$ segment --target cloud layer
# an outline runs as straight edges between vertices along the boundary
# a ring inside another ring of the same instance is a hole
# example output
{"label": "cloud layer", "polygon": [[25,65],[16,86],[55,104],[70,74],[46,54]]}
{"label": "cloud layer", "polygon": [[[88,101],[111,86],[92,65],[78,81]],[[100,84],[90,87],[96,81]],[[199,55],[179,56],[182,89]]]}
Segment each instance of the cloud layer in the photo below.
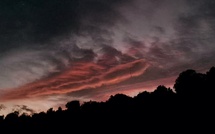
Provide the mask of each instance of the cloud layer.
{"label": "cloud layer", "polygon": [[[32,0],[12,1],[2,0],[0,3],[0,76],[0,100],[5,102],[8,101],[27,99],[33,98],[42,97],[46,102],[50,96],[52,99],[56,97],[59,102],[65,101],[72,97],[83,99],[88,96],[88,99],[97,98],[117,92],[125,92],[133,94],[141,90],[140,85],[146,90],[151,90],[155,87],[159,80],[171,86],[166,80],[172,81],[183,70],[190,68],[202,71],[206,70],[215,64],[214,60],[215,50],[214,40],[215,28],[215,17],[214,2],[210,0],[183,0],[179,1],[173,0],[162,0],[158,1],[154,0],[82,0],[45,0]],[[147,82],[151,83],[147,87]],[[49,103],[51,107],[54,103]],[[4,105],[0,105],[2,110]]]}

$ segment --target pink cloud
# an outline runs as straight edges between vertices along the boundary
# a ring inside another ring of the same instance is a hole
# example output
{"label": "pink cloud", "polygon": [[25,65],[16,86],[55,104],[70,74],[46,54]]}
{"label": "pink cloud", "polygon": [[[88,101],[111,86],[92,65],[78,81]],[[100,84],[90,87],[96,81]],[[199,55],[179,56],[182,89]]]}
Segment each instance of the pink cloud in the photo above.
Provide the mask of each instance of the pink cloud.
{"label": "pink cloud", "polygon": [[136,77],[137,76],[142,75],[149,66],[149,65],[145,60],[141,59],[133,61],[123,64],[117,65],[110,68],[108,68],[104,66],[89,62],[83,63],[85,62],[78,62],[74,64],[71,68],[58,75],[51,78],[45,79],[32,83],[23,86],[18,88],[11,89],[2,96],[2,100],[17,99],[42,96],[46,95],[61,94],[71,93],[70,92],[82,90],[90,88],[98,88],[104,85],[113,85],[119,83],[128,79],[132,77]]}

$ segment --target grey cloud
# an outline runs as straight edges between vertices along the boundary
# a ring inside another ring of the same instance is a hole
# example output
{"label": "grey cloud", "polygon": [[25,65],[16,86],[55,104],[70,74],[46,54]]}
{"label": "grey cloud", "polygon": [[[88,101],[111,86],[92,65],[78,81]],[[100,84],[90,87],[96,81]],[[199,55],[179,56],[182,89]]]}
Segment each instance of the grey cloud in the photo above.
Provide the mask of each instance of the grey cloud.
{"label": "grey cloud", "polygon": [[39,80],[42,77],[47,77],[49,73],[55,73],[61,71],[59,70],[58,69],[58,65],[63,62],[61,61],[57,61],[60,63],[54,64],[56,63],[48,58],[48,52],[39,51],[33,50],[27,50],[23,49],[25,50],[20,50],[9,52],[5,55],[0,58],[0,69],[1,67],[0,76],[0,80],[1,78],[0,84],[0,88],[10,88],[20,86],[27,83],[31,82],[35,80]]}
{"label": "grey cloud", "polygon": [[[214,20],[215,22],[215,14],[214,5],[215,5],[214,1],[208,0],[203,1],[199,0],[193,1],[195,0],[187,0],[187,2],[190,8],[190,11],[186,13],[188,14],[183,14],[179,17],[178,24],[177,26],[176,24],[176,29],[179,33],[179,34],[190,37],[190,36],[193,37],[200,38],[200,39],[209,37],[213,36],[210,34],[214,33],[215,29]],[[178,30],[177,28],[178,26]]]}
{"label": "grey cloud", "polygon": [[[138,1],[139,6],[143,5],[145,8],[140,9],[140,7],[136,9],[143,11],[143,17],[145,12],[151,14],[151,19],[144,19],[137,16],[139,20],[133,20],[136,22],[142,22],[142,25],[136,23],[139,27],[133,25],[143,32],[138,35],[142,34],[142,38],[140,42],[148,44],[145,48],[139,49],[134,51],[140,52],[139,57],[145,58],[153,62],[155,62],[163,66],[167,65],[170,63],[173,65],[188,64],[189,62],[198,61],[202,58],[208,54],[213,54],[215,49],[214,42],[215,42],[214,37],[215,29],[214,31],[215,13],[214,6],[215,2],[210,0],[203,1],[199,0],[191,0],[173,1],[167,0],[159,1],[161,3],[155,3],[158,1],[146,1]],[[137,48],[133,42],[139,40],[131,37],[126,37],[127,43],[131,44],[135,48]],[[153,13],[144,11],[153,4]],[[152,40],[148,43],[147,40]],[[147,33],[145,31],[151,31]]]}
{"label": "grey cloud", "polygon": [[134,38],[127,36],[129,37],[126,37],[122,40],[132,46],[137,47],[135,48],[140,48],[145,47],[145,46],[144,42],[138,40]]}
{"label": "grey cloud", "polygon": [[6,106],[2,104],[0,104],[0,111],[6,109]]}
{"label": "grey cloud", "polygon": [[[82,61],[94,62],[103,66],[110,67],[118,64],[125,63],[139,59],[145,59],[151,65],[143,75],[125,81],[120,84],[135,83],[178,75],[183,70],[190,68],[196,69],[205,68],[215,64],[214,60],[215,48],[214,41],[215,43],[215,14],[214,1],[210,0],[182,0],[178,1],[174,0],[136,0],[128,6],[124,7],[122,6],[132,0],[74,0],[68,1],[64,0],[60,2],[56,0],[39,1],[29,0],[8,2],[7,0],[0,1],[0,16],[2,20],[0,23],[0,52],[2,52],[0,56],[0,67],[2,71],[0,73],[0,88],[8,87],[10,85],[19,85],[57,74],[69,67],[71,67],[73,62]],[[78,97],[89,94],[94,95],[101,91],[96,89],[71,92]],[[15,74],[22,77],[18,79],[12,74]],[[118,37],[117,32],[121,33]],[[68,78],[67,82],[72,80]],[[96,78],[93,84],[98,80]],[[23,47],[22,51],[19,47]],[[10,51],[7,49],[14,49]],[[118,75],[115,71],[114,74]]]}
{"label": "grey cloud", "polygon": [[12,110],[12,111],[16,111],[20,113],[18,114],[26,113],[31,115],[35,113],[35,111],[27,106],[25,105],[15,105],[13,109]]}
{"label": "grey cloud", "polygon": [[114,1],[110,1],[106,0],[101,1],[95,0],[60,0],[45,0],[47,1],[39,0],[35,1],[33,0],[11,1],[2,0],[0,3],[0,17],[2,18],[0,24],[0,42],[1,44],[0,51],[3,52],[6,50],[25,45],[31,47],[32,44],[40,45],[48,42],[55,38],[59,38],[69,36],[72,34],[77,34],[81,32],[84,28],[92,26],[111,26],[115,25],[116,21],[120,20],[120,14],[117,10],[117,7],[121,4],[128,2],[119,0]]}
{"label": "grey cloud", "polygon": [[51,77],[60,73],[64,70],[71,66],[73,62],[80,61],[93,61],[95,54],[92,50],[85,49],[81,49],[77,47],[74,44],[74,47],[68,50],[50,50],[52,49],[46,50],[24,49],[17,49],[19,50],[9,52],[1,57],[0,58],[0,70],[1,68],[0,75],[0,89],[7,88],[12,88],[16,87],[21,86],[24,84],[30,83],[43,78]]}
{"label": "grey cloud", "polygon": [[160,34],[165,34],[166,31],[164,30],[166,29],[160,26],[154,26],[152,29],[155,33]]}
{"label": "grey cloud", "polygon": [[0,2],[0,17],[2,18],[0,24],[0,53],[1,51],[0,60],[0,67],[2,71],[0,73],[0,88],[7,88],[16,87],[46,77],[50,77],[62,71],[76,61],[93,61],[98,51],[113,43],[111,28],[116,25],[117,22],[123,20],[123,18],[117,8],[130,1],[128,0],[124,1],[120,0],[111,1],[107,0],[100,1],[96,0],[78,0],[80,1],[72,0],[68,1],[50,0],[45,1],[41,0],[36,1],[32,0],[14,1],[9,1],[4,0]]}
{"label": "grey cloud", "polygon": [[3,0],[1,3],[1,19],[2,17],[1,26],[1,39],[3,39],[3,47],[12,48],[16,47],[18,45],[23,45],[23,43],[29,44],[41,42],[48,40],[52,37],[61,34],[68,32],[68,30],[75,29],[77,24],[75,16],[75,12],[77,5],[76,1],[40,1],[42,0],[36,1],[31,0],[29,1],[14,1],[10,2]]}
{"label": "grey cloud", "polygon": [[183,52],[186,52],[188,58],[190,58],[193,60],[198,60],[202,58],[208,54],[214,53],[215,46],[214,45],[215,39],[214,41],[215,27],[215,12],[214,8],[213,8],[215,4],[214,1],[208,0],[204,1],[198,0],[196,1],[192,0],[187,2],[190,8],[189,12],[186,13],[188,14],[181,14],[178,18],[178,20],[175,25],[176,34],[178,39],[176,44],[175,45],[177,48]]}

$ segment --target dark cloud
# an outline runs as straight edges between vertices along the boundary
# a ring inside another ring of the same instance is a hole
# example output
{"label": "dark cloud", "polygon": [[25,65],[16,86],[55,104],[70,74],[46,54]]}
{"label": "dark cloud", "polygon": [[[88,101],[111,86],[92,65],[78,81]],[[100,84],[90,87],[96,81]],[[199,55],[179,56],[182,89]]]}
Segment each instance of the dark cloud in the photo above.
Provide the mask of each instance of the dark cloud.
{"label": "dark cloud", "polygon": [[[111,1],[107,0],[100,1],[96,0],[49,0],[45,1],[41,0],[37,1],[30,0],[10,1],[10,2],[4,0],[0,2],[0,15],[1,19],[0,26],[0,53],[1,51],[0,60],[0,69],[5,71],[0,72],[0,88],[7,88],[14,87],[47,77],[51,77],[66,69],[71,66],[73,62],[80,61],[93,61],[99,50],[111,45],[113,42],[112,35],[114,35],[112,29],[118,22],[122,22],[124,18],[119,11],[118,8],[127,3],[129,0],[124,1],[120,0]],[[22,77],[17,77],[22,74]]]}
{"label": "dark cloud", "polygon": [[190,7],[190,11],[185,14],[181,14],[178,18],[178,22],[175,28],[181,36],[189,38],[190,37],[194,37],[194,39],[196,39],[200,38],[200,40],[203,39],[213,36],[212,33],[214,33],[215,29],[214,30],[215,23],[214,25],[215,17],[215,12],[214,8],[215,2],[210,0],[200,1],[202,0],[193,1],[195,0],[188,0],[187,2]]}
{"label": "dark cloud", "polygon": [[120,60],[119,62],[121,55],[122,57],[122,53],[114,48],[110,46],[106,45],[104,46],[100,49],[99,53],[103,53],[102,54],[98,59],[97,63],[103,65],[108,66],[106,67],[110,66],[108,67],[114,66],[120,63]]}
{"label": "dark cloud", "polygon": [[160,26],[154,26],[152,29],[155,33],[160,34],[165,34],[165,28],[164,28]]}
{"label": "dark cloud", "polygon": [[102,55],[98,57],[97,62],[97,64],[104,66],[108,68],[116,66],[122,64],[131,62],[135,60],[135,58],[130,55],[126,53],[125,54],[113,47],[108,45],[103,45],[103,46],[98,53],[99,54],[101,53]]}
{"label": "dark cloud", "polygon": [[215,4],[214,1],[208,0],[204,1],[198,0],[197,1],[191,0],[192,1],[187,1],[187,3],[190,8],[189,12],[185,13],[187,14],[182,14],[179,16],[175,25],[176,34],[178,39],[174,41],[174,47],[183,53],[189,59],[193,62],[195,60],[199,62],[202,62],[199,60],[203,58],[207,55],[214,54],[214,45],[215,39],[214,41],[215,27],[215,12],[214,8],[213,8]]}
{"label": "dark cloud", "polygon": [[23,43],[34,43],[46,41],[53,37],[67,33],[72,30],[75,30],[78,24],[77,20],[79,20],[76,15],[78,4],[78,2],[73,0],[69,1],[63,0],[65,1],[60,1],[56,0],[52,1],[48,0],[49,1],[41,1],[43,0],[35,1],[31,0],[29,1],[25,0],[19,1],[14,1],[10,2],[3,0],[0,5],[1,5],[1,19],[2,17],[1,26],[1,38],[5,39],[4,45],[10,47],[16,47],[13,45],[23,45]]}
{"label": "dark cloud", "polygon": [[140,48],[145,47],[145,46],[144,42],[138,40],[134,38],[127,36],[129,37],[126,37],[122,40],[126,43],[127,43],[132,46],[136,48]]}
{"label": "dark cloud", "polygon": [[55,38],[65,37],[65,36],[79,33],[83,31],[92,31],[92,29],[89,29],[90,27],[94,29],[96,25],[98,31],[98,27],[103,26],[112,26],[120,19],[120,15],[117,9],[118,5],[127,2],[119,0],[114,1],[102,0],[104,1],[92,0],[45,0],[47,1],[40,0],[36,1],[32,0],[28,0],[10,1],[2,0],[0,3],[0,15],[1,19],[0,26],[0,35],[1,51],[8,49],[14,48],[19,46],[37,44],[42,44]]}
{"label": "dark cloud", "polygon": [[[214,1],[206,0],[207,1],[196,0],[184,0],[180,5],[180,2],[173,2],[166,0],[161,2],[158,6],[152,6],[157,8],[152,9],[153,13],[145,12],[147,8],[140,10],[143,12],[148,13],[152,16],[147,17],[154,20],[147,22],[147,20],[141,21],[141,16],[139,16],[143,28],[145,24],[148,28],[142,29],[145,30],[151,29],[151,36],[144,36],[144,34],[150,35],[149,33],[142,32],[143,40],[141,37],[137,38],[130,36],[126,36],[124,40],[126,43],[130,44],[130,53],[132,52],[139,56],[135,57],[143,58],[150,62],[152,66],[142,75],[137,78],[123,82],[123,84],[130,83],[137,83],[142,81],[146,81],[152,79],[158,79],[176,75],[182,70],[186,69],[191,68],[198,70],[202,70],[207,69],[211,66],[215,64],[213,56],[215,48],[214,45],[215,40],[213,36],[215,32],[214,27],[215,14],[214,5]],[[150,4],[144,1],[137,4],[145,3],[145,7],[150,7]],[[141,44],[145,47],[140,48],[134,44]],[[167,20],[163,25],[163,20]],[[165,3],[169,1],[169,4]],[[182,9],[186,9],[183,12]],[[140,29],[142,27],[137,27]],[[162,8],[165,7],[166,9]]]}

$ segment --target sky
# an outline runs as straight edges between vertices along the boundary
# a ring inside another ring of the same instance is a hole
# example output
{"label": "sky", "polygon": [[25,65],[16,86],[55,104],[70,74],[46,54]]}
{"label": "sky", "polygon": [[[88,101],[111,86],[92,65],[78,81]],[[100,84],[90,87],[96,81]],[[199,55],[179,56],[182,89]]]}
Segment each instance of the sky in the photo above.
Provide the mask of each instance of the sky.
{"label": "sky", "polygon": [[200,72],[208,71],[215,63],[215,0],[122,0],[9,0],[0,0],[0,115],[5,115],[10,112],[17,111],[31,114],[35,112],[45,111],[50,108],[64,107],[67,102],[73,100],[78,100],[82,102],[91,100],[98,101],[105,101],[112,95],[118,93],[122,93],[130,96],[134,96],[143,91],[153,91],[159,85],[164,85],[171,88],[179,74],[187,69],[194,69]]}

